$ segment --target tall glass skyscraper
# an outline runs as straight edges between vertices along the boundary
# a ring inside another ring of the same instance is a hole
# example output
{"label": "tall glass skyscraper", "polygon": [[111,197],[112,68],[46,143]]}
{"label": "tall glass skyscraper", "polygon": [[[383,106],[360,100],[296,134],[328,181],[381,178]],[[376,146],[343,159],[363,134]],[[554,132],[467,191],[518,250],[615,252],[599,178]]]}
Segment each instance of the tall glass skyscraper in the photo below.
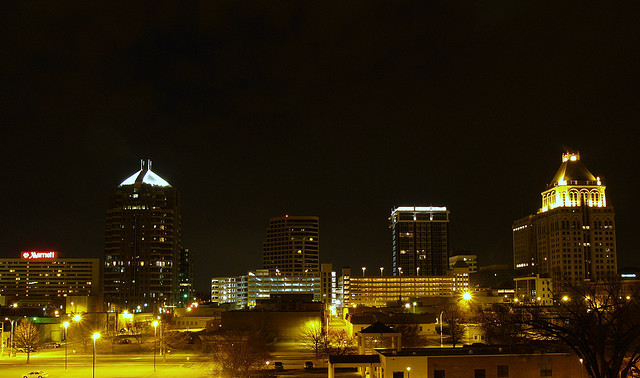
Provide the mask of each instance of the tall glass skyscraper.
{"label": "tall glass skyscraper", "polygon": [[180,249],[181,225],[179,195],[178,191],[158,175],[151,171],[151,163],[142,161],[140,170],[111,190],[108,208],[106,212],[106,227],[104,269],[104,295],[107,308],[136,310],[138,305],[142,310],[153,311],[162,306],[174,304],[177,300],[179,279],[178,274],[178,265]]}
{"label": "tall glass skyscraper", "polygon": [[270,219],[263,248],[263,269],[284,274],[303,274],[307,272],[318,272],[320,267],[319,262],[319,218],[314,216],[294,216],[287,215]]}
{"label": "tall glass skyscraper", "polygon": [[448,234],[449,226],[449,211],[444,207],[397,207],[392,211],[390,219],[390,227],[392,231],[393,253],[393,274],[407,276],[442,276],[447,275],[449,242]]}

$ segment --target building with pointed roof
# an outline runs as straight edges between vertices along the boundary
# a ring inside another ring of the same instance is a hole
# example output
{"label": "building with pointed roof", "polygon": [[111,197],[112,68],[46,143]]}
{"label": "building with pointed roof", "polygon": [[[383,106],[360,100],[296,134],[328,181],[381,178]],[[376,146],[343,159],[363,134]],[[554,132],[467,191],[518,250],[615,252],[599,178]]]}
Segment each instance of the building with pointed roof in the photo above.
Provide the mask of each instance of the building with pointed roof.
{"label": "building with pointed roof", "polygon": [[[614,208],[607,203],[605,192],[606,187],[600,177],[593,175],[580,159],[580,154],[567,152],[562,155],[562,162],[554,177],[541,194],[541,206],[537,213],[521,218],[513,223],[513,246],[516,277],[550,277],[554,282],[554,286],[561,287],[563,283],[578,284],[587,280],[596,281],[614,277],[617,269],[617,257],[614,213]],[[529,293],[533,300],[544,299],[537,293]]]}
{"label": "building with pointed roof", "polygon": [[108,208],[106,212],[106,226],[104,268],[104,289],[105,303],[109,310],[124,310],[137,311],[154,311],[164,306],[171,306],[177,301],[179,282],[178,264],[181,246],[181,226],[179,192],[160,176],[151,171],[151,161],[141,161],[141,169],[111,190]]}

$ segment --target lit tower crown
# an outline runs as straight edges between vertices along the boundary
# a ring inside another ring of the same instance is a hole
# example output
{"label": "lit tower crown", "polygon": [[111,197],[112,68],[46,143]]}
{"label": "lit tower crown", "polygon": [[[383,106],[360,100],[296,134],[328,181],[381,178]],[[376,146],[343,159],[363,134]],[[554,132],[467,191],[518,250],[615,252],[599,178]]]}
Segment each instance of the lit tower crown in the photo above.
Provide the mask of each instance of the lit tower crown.
{"label": "lit tower crown", "polygon": [[606,207],[605,187],[601,182],[600,177],[596,177],[581,163],[579,153],[571,153],[567,152],[562,155],[562,163],[551,182],[547,187],[547,190],[541,193],[542,199],[542,206],[539,212],[542,213],[560,207]]}

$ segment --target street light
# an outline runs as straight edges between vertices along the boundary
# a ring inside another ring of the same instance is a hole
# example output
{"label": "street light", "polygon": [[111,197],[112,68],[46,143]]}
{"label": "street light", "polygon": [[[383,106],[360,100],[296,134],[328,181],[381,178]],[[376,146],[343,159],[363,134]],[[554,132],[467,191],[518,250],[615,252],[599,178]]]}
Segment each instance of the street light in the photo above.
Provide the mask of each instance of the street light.
{"label": "street light", "polygon": [[67,329],[70,323],[67,321],[66,320],[63,324],[64,330],[65,330],[64,334],[65,348],[65,373],[67,370],[67,356],[68,358],[67,351],[67,343],[68,345],[67,338]]}
{"label": "street light", "polygon": [[92,370],[93,378],[95,378],[95,371],[96,353],[96,341],[99,337],[100,339],[100,333],[97,333],[97,332],[92,335],[93,341],[93,361]]}
{"label": "street light", "polygon": [[363,277],[365,276],[366,267],[362,267]]}
{"label": "street light", "polygon": [[583,359],[581,358],[579,359],[581,366],[581,378],[582,378],[583,374]]}
{"label": "street light", "polygon": [[82,318],[81,315],[77,314],[73,317],[73,319],[74,321],[79,322],[81,319]]}
{"label": "street light", "polygon": [[440,333],[441,349],[443,346],[443,330],[442,332],[443,325],[442,327],[443,319],[443,309],[440,313],[439,317]]}
{"label": "street light", "polygon": [[408,367],[406,368],[407,372],[407,378],[411,377],[410,376],[411,367]]}
{"label": "street light", "polygon": [[380,272],[382,277],[383,275],[383,273],[384,267],[380,267]]}
{"label": "street light", "polygon": [[5,321],[10,321],[11,323],[10,343],[9,348],[10,352],[10,356],[14,356],[13,352],[14,338],[14,320],[12,320],[7,317],[5,317]]}
{"label": "street light", "polygon": [[464,292],[462,296],[465,301],[467,301],[471,300],[472,296],[470,292]]}
{"label": "street light", "polygon": [[152,324],[154,327],[154,360],[153,358],[154,366],[154,372],[156,372],[156,358],[157,340],[157,331],[158,321],[156,320],[152,322]]}

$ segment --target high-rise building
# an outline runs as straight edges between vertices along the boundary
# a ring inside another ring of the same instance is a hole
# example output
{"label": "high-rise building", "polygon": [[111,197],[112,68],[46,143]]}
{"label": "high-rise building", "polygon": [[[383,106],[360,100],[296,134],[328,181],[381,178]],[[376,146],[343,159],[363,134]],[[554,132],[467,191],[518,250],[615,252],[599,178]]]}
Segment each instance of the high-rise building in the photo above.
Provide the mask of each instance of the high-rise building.
{"label": "high-rise building", "polygon": [[542,194],[542,206],[535,215],[529,215],[513,222],[513,246],[516,275],[520,277],[537,275],[552,278],[554,286],[561,286],[565,283],[575,284],[589,280],[597,281],[615,276],[617,268],[616,237],[615,231],[614,208],[607,204],[604,185],[600,177],[594,176],[583,164],[578,153],[563,153],[560,167],[546,189]]}
{"label": "high-rise building", "polygon": [[179,283],[178,266],[180,247],[181,226],[179,192],[166,181],[152,171],[150,160],[145,167],[143,160],[140,170],[111,190],[108,208],[106,212],[106,239],[104,265],[104,297],[108,308],[136,309],[138,305],[143,311],[153,311],[159,307],[173,305],[177,299]]}
{"label": "high-rise building", "polygon": [[262,260],[263,260],[262,268],[274,272],[278,272],[287,275],[292,274],[301,274],[307,272],[318,272],[320,267],[319,260],[319,218],[314,216],[294,216],[286,215],[270,219],[263,248]]}
{"label": "high-rise building", "polygon": [[449,212],[445,207],[397,207],[392,211],[390,219],[390,227],[392,231],[393,251],[393,274],[407,276],[443,276],[447,274],[449,260],[448,255],[449,242],[448,238]]}
{"label": "high-rise building", "polygon": [[194,285],[194,272],[193,265],[194,263],[193,254],[188,248],[180,248],[178,267],[179,285],[179,294],[178,303],[182,306],[187,304],[194,299],[195,294]]}

